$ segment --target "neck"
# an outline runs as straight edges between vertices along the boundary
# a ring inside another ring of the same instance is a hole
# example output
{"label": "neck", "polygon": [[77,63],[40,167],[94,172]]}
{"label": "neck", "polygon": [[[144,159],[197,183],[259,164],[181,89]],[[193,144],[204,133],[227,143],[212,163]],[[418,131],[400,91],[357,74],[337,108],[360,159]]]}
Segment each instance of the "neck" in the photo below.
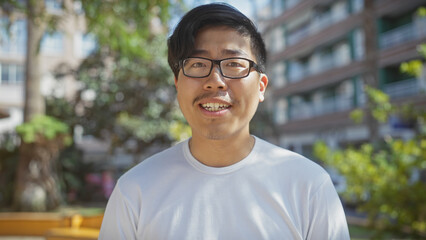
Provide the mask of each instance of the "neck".
{"label": "neck", "polygon": [[195,158],[199,161],[205,165],[213,167],[224,167],[229,166],[236,163],[240,161],[249,155],[254,145],[255,141],[254,137],[247,133],[246,135],[240,136],[236,136],[225,139],[218,140],[206,139],[205,137],[193,135],[189,142],[190,151]]}

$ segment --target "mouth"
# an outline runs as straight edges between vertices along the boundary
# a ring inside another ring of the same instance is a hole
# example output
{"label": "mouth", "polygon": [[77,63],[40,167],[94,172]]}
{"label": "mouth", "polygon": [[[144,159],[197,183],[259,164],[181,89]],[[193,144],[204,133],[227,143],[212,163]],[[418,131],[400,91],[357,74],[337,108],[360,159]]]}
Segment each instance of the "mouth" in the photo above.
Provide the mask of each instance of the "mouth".
{"label": "mouth", "polygon": [[224,110],[230,108],[230,105],[222,103],[204,103],[199,105],[207,111],[212,112],[216,112]]}

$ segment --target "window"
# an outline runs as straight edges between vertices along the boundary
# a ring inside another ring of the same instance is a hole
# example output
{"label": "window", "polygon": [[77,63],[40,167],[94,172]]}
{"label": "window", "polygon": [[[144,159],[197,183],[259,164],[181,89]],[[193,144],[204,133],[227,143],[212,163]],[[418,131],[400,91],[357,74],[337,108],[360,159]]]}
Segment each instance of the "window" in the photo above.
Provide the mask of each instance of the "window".
{"label": "window", "polygon": [[353,55],[354,60],[358,61],[363,59],[365,55],[365,38],[364,31],[360,29],[358,29],[354,30],[352,45],[353,43],[353,46],[352,46],[354,53],[354,57]]}
{"label": "window", "polygon": [[51,12],[57,12],[62,10],[62,0],[45,0],[45,5],[47,10]]}
{"label": "window", "polygon": [[79,33],[74,36],[74,53],[77,57],[81,57],[82,58],[86,57],[95,51],[97,44],[94,36],[90,34],[85,34]]}
{"label": "window", "polygon": [[287,115],[288,103],[286,99],[282,98],[280,98],[276,103],[275,101],[274,117],[275,123],[278,124],[283,124],[287,122]]}
{"label": "window", "polygon": [[4,19],[0,19],[0,54],[11,55],[25,55],[26,51],[26,41],[27,37],[26,24],[26,20],[17,20],[11,25],[9,29],[6,28],[9,23],[8,19],[2,18]]}
{"label": "window", "polygon": [[306,76],[307,74],[307,68],[308,60],[309,59],[306,58],[302,59],[294,61],[290,61],[287,66],[288,67],[287,70],[288,78],[289,82],[296,82],[300,80]]}
{"label": "window", "polygon": [[357,13],[363,10],[364,6],[364,1],[362,0],[353,0],[351,1],[352,7],[352,11],[353,13]]}
{"label": "window", "polygon": [[73,3],[73,7],[75,12],[78,14],[82,14],[84,13],[82,5],[82,2],[79,0],[75,0]]}
{"label": "window", "polygon": [[18,84],[23,82],[24,80],[24,68],[22,65],[14,64],[0,64],[0,84]]}
{"label": "window", "polygon": [[62,54],[64,49],[63,44],[63,34],[59,32],[57,32],[50,34],[51,33],[46,33],[43,37],[41,41],[41,47],[40,45],[41,52],[42,54],[53,55],[58,55]]}

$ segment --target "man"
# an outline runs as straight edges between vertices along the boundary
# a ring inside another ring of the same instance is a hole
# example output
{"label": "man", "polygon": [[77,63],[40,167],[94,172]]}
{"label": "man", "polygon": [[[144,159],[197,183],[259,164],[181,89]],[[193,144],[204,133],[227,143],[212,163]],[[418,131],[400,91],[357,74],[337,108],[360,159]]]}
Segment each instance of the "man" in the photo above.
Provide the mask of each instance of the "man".
{"label": "man", "polygon": [[306,158],[268,143],[249,134],[249,124],[259,103],[263,101],[268,79],[264,72],[266,53],[262,38],[251,21],[237,10],[227,4],[210,4],[197,7],[184,16],[169,39],[169,63],[174,73],[179,105],[192,130],[191,138],[149,158],[132,169],[120,178],[108,203],[101,230],[100,239],[227,239],[231,240],[242,239],[350,239],[343,209],[329,176],[322,168]]}

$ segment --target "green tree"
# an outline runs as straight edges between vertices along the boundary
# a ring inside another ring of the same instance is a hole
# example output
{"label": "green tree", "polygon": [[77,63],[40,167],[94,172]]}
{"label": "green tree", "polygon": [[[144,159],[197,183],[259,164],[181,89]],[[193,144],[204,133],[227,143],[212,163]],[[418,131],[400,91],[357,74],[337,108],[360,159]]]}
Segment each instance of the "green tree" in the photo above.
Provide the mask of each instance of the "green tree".
{"label": "green tree", "polygon": [[[74,99],[69,104],[72,112],[64,115],[64,107],[55,107],[59,100],[53,98],[49,100],[53,115],[66,121],[71,125],[78,125],[82,126],[86,135],[91,135],[111,142],[110,151],[113,152],[118,146],[134,156],[134,163],[139,162],[142,156],[152,146],[168,146],[180,136],[187,131],[175,100],[175,93],[172,76],[167,63],[167,50],[166,46],[169,14],[168,9],[170,2],[165,0],[151,1],[127,0],[125,1],[83,1],[83,7],[88,23],[88,30],[96,37],[98,44],[97,51],[90,56],[75,70],[71,72],[80,83],[81,88],[77,92]],[[58,71],[58,75],[71,73]]]}
{"label": "green tree", "polygon": [[[18,16],[25,16],[28,24],[26,75],[25,120],[28,124],[33,117],[44,113],[44,100],[39,91],[40,79],[37,64],[41,64],[39,57],[40,39],[46,30],[54,31],[63,17],[72,14],[82,14],[74,11],[73,2],[81,3],[89,32],[97,36],[98,52],[82,63],[77,71],[72,71],[83,86],[72,104],[62,101],[55,101],[63,105],[49,104],[49,114],[65,120],[72,127],[79,123],[85,127],[86,133],[101,137],[112,139],[114,144],[128,139],[127,135],[134,133],[146,142],[155,139],[166,139],[166,126],[173,122],[163,122],[158,119],[166,114],[175,116],[176,111],[166,111],[170,107],[175,108],[171,102],[164,105],[173,95],[170,89],[172,81],[165,70],[165,48],[157,43],[165,43],[166,27],[169,5],[168,0],[143,0],[81,1],[65,0],[61,1],[63,10],[59,16],[47,13],[44,1],[27,0],[24,5],[19,4],[23,1],[11,0],[1,0],[2,15],[8,16],[11,22]],[[34,158],[43,147],[33,143],[22,141],[15,191],[15,205],[17,209],[34,210],[48,210],[56,207],[60,201],[58,194],[46,194],[50,191],[41,189],[26,178],[35,162],[42,162],[40,158]],[[51,148],[51,160],[43,162],[49,164],[41,174],[55,175],[54,160],[58,155]],[[31,204],[31,193],[37,190],[43,193],[45,206]],[[81,98],[81,94],[88,93],[84,90],[94,91],[96,97],[91,100]],[[149,104],[137,101],[141,96],[151,100]],[[122,106],[129,104],[134,108],[139,108],[140,112]],[[58,188],[57,183],[53,181],[51,187]],[[37,138],[34,140],[43,142],[47,139]],[[150,131],[137,130],[142,126]],[[135,118],[143,125],[135,125]],[[159,90],[155,87],[165,86]]]}
{"label": "green tree", "polygon": [[72,142],[69,132],[68,126],[54,118],[44,115],[35,116],[29,121],[17,127],[16,130],[22,140],[20,148],[20,160],[17,167],[17,178],[19,181],[15,183],[14,200],[15,208],[24,211],[45,211],[59,206],[61,202],[61,194],[57,183],[56,162],[61,150]]}
{"label": "green tree", "polygon": [[[35,141],[41,141],[40,144],[26,141],[22,139],[19,149],[19,160],[16,177],[14,199],[14,205],[17,210],[45,210],[55,208],[61,200],[60,199],[59,191],[54,182],[49,180],[51,176],[55,176],[55,170],[54,165],[59,145],[55,145],[54,139],[37,137]],[[40,53],[40,43],[45,31],[55,28],[58,21],[57,16],[48,13],[44,1],[29,0],[25,1],[9,0],[4,0],[0,3],[1,15],[8,19],[9,27],[15,19],[25,17],[27,24],[27,36],[25,66],[25,78],[24,119],[24,124],[39,124],[39,121],[31,123],[38,116],[45,114],[45,106],[44,99],[40,91],[41,74],[40,69],[41,64]],[[36,192],[41,197],[36,199],[32,195]],[[45,151],[45,156],[38,153]],[[39,136],[44,136],[41,132]]]}
{"label": "green tree", "polygon": [[[425,193],[426,187],[426,114],[425,109],[406,105],[392,105],[388,96],[379,90],[366,86],[366,92],[369,99],[367,108],[370,114],[380,123],[386,123],[390,117],[398,117],[404,122],[412,126],[415,131],[415,137],[409,140],[395,139],[386,135],[379,143],[366,143],[357,148],[351,147],[341,150],[333,150],[327,147],[325,143],[321,142],[316,143],[314,150],[315,155],[326,164],[338,170],[346,179],[347,189],[341,194],[347,202],[355,202],[359,211],[367,212],[371,225],[378,230],[378,237],[385,231],[392,231],[402,234],[410,234],[416,237],[426,237],[426,197]],[[420,77],[423,66],[422,60],[415,60],[401,64],[401,71]],[[361,122],[364,116],[363,110],[354,110],[351,115],[355,122]],[[420,55],[426,58],[426,45],[422,44],[419,48]]]}
{"label": "green tree", "polygon": [[[314,147],[314,155],[326,164],[334,168],[346,178],[346,189],[341,196],[348,202],[356,203],[358,210],[367,213],[372,227],[378,229],[379,236],[385,231],[393,231],[397,233],[411,234],[418,237],[426,235],[426,210],[425,206],[426,198],[424,192],[426,188],[426,137],[423,124],[426,119],[426,113],[418,109],[414,110],[410,107],[396,107],[390,104],[385,94],[373,89],[367,89],[367,95],[377,94],[381,97],[371,97],[377,103],[371,114],[380,122],[386,122],[389,116],[397,114],[411,123],[416,124],[418,129],[422,129],[415,138],[409,140],[395,139],[389,136],[385,137],[380,144],[364,143],[359,148],[351,147],[341,150],[333,150],[327,147],[325,143],[321,142],[316,143]],[[388,107],[382,108],[383,102]]]}

